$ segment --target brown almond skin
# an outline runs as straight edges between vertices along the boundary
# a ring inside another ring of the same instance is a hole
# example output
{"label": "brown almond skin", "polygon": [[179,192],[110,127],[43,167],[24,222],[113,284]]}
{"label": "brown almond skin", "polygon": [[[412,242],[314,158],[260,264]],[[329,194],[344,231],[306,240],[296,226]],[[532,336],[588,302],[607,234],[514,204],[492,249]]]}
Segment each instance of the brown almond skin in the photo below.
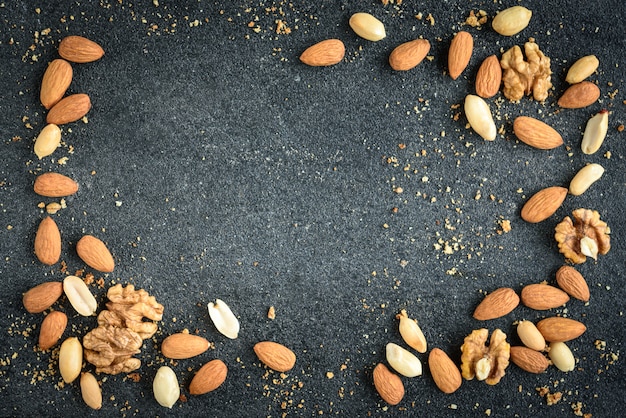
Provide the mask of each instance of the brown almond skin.
{"label": "brown almond skin", "polygon": [[389,56],[389,63],[392,68],[397,71],[407,71],[414,68],[422,62],[430,50],[430,42],[425,39],[415,39],[415,40],[404,43],[396,47]]}
{"label": "brown almond skin", "polygon": [[77,183],[72,179],[66,176],[53,172],[50,172],[39,175],[34,182],[34,192],[40,196],[51,197],[64,197],[69,196],[77,192],[79,187]]}
{"label": "brown almond skin", "polygon": [[265,341],[257,343],[254,347],[254,350],[260,361],[273,370],[280,372],[286,372],[290,370],[295,366],[296,358],[295,354],[288,348],[281,344],[270,341]]}
{"label": "brown almond skin", "polygon": [[77,121],[87,114],[91,108],[91,104],[89,96],[83,93],[75,94],[65,97],[53,106],[48,113],[46,119],[47,123],[52,124],[60,125]]}
{"label": "brown almond skin", "polygon": [[201,395],[212,391],[218,388],[225,380],[227,376],[227,366],[221,359],[216,359],[210,361],[200,368],[200,369],[193,378],[190,384],[189,389],[190,394],[195,395]]}
{"label": "brown almond skin", "polygon": [[523,206],[521,212],[521,216],[526,222],[533,223],[541,222],[554,214],[562,204],[566,197],[569,189],[558,186],[553,186],[541,190],[534,194]]}
{"label": "brown almond skin", "polygon": [[556,272],[556,279],[559,286],[560,287],[571,296],[586,303],[590,298],[590,293],[589,288],[582,274],[574,268],[570,266],[564,265]]}
{"label": "brown almond skin", "polygon": [[569,297],[567,293],[553,286],[545,284],[531,284],[524,287],[521,292],[521,300],[524,305],[532,309],[539,310],[546,310],[562,306],[569,301]]}
{"label": "brown almond skin", "polygon": [[374,369],[373,376],[374,385],[381,398],[390,405],[397,405],[404,398],[405,390],[401,378],[392,372],[383,364],[379,363]]}
{"label": "brown almond skin", "polygon": [[28,290],[23,296],[23,304],[26,310],[30,313],[40,313],[51,307],[63,293],[63,286],[61,282],[45,282]]}
{"label": "brown almond skin", "polygon": [[510,360],[519,367],[528,372],[538,374],[543,373],[549,366],[549,361],[543,354],[527,347],[519,346],[510,346]]}
{"label": "brown almond skin", "polygon": [[600,90],[597,85],[589,81],[584,81],[572,85],[562,94],[557,103],[560,107],[572,109],[583,108],[595,103],[600,98]]}
{"label": "brown almond skin", "polygon": [[451,43],[448,56],[448,68],[449,74],[453,80],[456,80],[468,65],[473,51],[473,39],[471,34],[465,31],[459,31],[452,40]]}
{"label": "brown almond skin", "polygon": [[203,353],[208,350],[210,344],[208,340],[200,336],[184,333],[177,333],[171,335],[164,339],[161,345],[161,350],[164,356],[171,359],[186,359],[194,357]]}
{"label": "brown almond skin", "polygon": [[58,262],[61,254],[61,249],[62,245],[60,232],[56,223],[52,218],[48,216],[42,220],[37,231],[34,243],[34,252],[41,263],[48,265],[52,265]]}
{"label": "brown almond skin", "polygon": [[65,94],[71,83],[73,75],[73,70],[70,63],[63,59],[54,59],[48,66],[43,77],[40,92],[40,100],[43,106],[48,110],[61,100]]}
{"label": "brown almond skin", "polygon": [[553,128],[547,124],[534,118],[526,116],[518,116],[514,122],[513,127],[515,135],[523,142],[535,148],[545,150],[553,149],[563,144],[562,136]]}
{"label": "brown almond skin", "polygon": [[113,257],[104,243],[99,239],[90,235],[85,235],[76,243],[76,251],[80,258],[89,266],[101,272],[109,273],[114,270],[115,264]]}
{"label": "brown almond skin", "polygon": [[309,47],[301,54],[300,59],[304,64],[311,66],[332,66],[342,61],[345,54],[345,47],[343,42],[338,39],[329,39],[320,42]]}
{"label": "brown almond skin", "polygon": [[95,61],[99,59],[104,55],[104,51],[99,44],[86,38],[81,36],[72,35],[66,37],[60,42],[58,51],[60,56],[68,61],[76,63],[86,63]]}
{"label": "brown almond skin", "polygon": [[476,308],[474,312],[473,317],[478,320],[488,320],[498,318],[506,315],[516,308],[519,304],[520,298],[512,288],[499,288],[488,294]]}
{"label": "brown almond skin", "polygon": [[498,57],[495,55],[491,55],[484,60],[478,70],[476,78],[476,91],[477,95],[483,98],[490,98],[496,95],[499,91],[502,77],[502,69]]}
{"label": "brown almond skin", "polygon": [[51,311],[44,319],[41,325],[38,344],[41,350],[45,351],[54,346],[59,340],[63,334],[68,322],[66,314],[59,311]]}
{"label": "brown almond skin", "polygon": [[572,340],[583,334],[586,330],[586,326],[580,322],[568,318],[558,317],[551,317],[542,320],[537,323],[537,327],[547,342],[564,342]]}
{"label": "brown almond skin", "polygon": [[428,362],[430,371],[434,381],[438,388],[443,392],[447,394],[450,394],[458,390],[462,383],[462,378],[459,369],[444,351],[438,348],[433,348],[429,354]]}

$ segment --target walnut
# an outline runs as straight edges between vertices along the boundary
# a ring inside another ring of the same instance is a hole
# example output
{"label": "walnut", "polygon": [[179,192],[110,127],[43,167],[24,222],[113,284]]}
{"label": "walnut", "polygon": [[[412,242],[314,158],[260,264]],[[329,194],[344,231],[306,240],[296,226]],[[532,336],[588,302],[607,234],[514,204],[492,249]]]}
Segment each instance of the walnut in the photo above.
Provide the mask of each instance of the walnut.
{"label": "walnut", "polygon": [[140,334],[143,339],[151,338],[157,329],[157,325],[153,322],[143,322],[143,316],[155,321],[161,321],[163,312],[163,306],[155,301],[154,296],[150,296],[144,289],[135,290],[133,285],[129,284],[125,289],[119,284],[110,288],[106,294],[110,301],[106,304],[108,311],[102,311],[98,318],[98,324],[112,324],[118,327],[127,327]]}
{"label": "walnut", "polygon": [[502,80],[504,85],[503,92],[505,96],[512,101],[518,101],[525,95],[529,95],[532,91],[534,100],[543,101],[548,97],[548,90],[552,87],[551,80],[550,58],[546,57],[539,49],[538,45],[532,40],[524,44],[524,50],[528,61],[524,61],[520,46],[514,46],[503,54],[500,63],[503,70],[504,70]]}
{"label": "walnut", "polygon": [[568,216],[555,227],[555,238],[558,243],[559,251],[568,259],[573,263],[580,264],[585,262],[587,256],[591,257],[595,260],[598,254],[606,254],[610,249],[610,231],[606,223],[600,220],[600,216],[598,212],[594,210],[580,208],[572,211],[573,220]]}
{"label": "walnut", "polygon": [[87,361],[96,366],[96,371],[114,374],[113,370],[120,369],[117,373],[124,371],[130,372],[140,366],[140,360],[131,357],[135,354],[138,354],[143,343],[142,338],[135,332],[127,328],[119,328],[112,325],[107,325],[98,327],[86,334],[83,339],[84,354]]}
{"label": "walnut", "polygon": [[483,380],[490,385],[494,385],[498,383],[505,374],[505,370],[509,363],[510,344],[506,342],[506,335],[498,328],[492,333],[489,346],[485,346],[488,335],[488,329],[484,329],[475,330],[464,339],[464,343],[461,347],[462,355],[462,363],[461,367],[462,375],[465,379],[470,380],[475,377],[479,380]]}

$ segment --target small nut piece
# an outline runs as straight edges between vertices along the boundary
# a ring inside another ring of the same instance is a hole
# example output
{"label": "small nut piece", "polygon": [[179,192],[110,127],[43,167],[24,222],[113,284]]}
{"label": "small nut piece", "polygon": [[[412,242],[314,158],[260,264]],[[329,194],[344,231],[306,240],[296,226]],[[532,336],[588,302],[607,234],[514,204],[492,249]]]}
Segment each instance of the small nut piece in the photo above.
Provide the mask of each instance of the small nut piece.
{"label": "small nut piece", "polygon": [[90,235],[85,235],[76,243],[76,250],[79,257],[89,266],[97,270],[105,273],[109,273],[113,271],[115,266],[115,263],[111,254],[105,244],[99,239]]}
{"label": "small nut piece", "polygon": [[520,32],[527,27],[532,16],[532,11],[522,6],[514,6],[499,12],[493,19],[492,24],[493,29],[498,33],[505,36],[512,36]]}
{"label": "small nut piece", "polygon": [[65,313],[58,311],[51,311],[44,319],[41,325],[38,344],[41,350],[44,351],[55,345],[59,340],[63,334],[66,328],[68,319]]}
{"label": "small nut piece", "polygon": [[517,332],[520,339],[525,346],[533,350],[538,351],[544,351],[546,343],[545,339],[541,333],[537,328],[533,322],[527,320],[523,320],[519,322],[517,328]]}
{"label": "small nut piece", "polygon": [[572,267],[571,266],[563,265],[556,273],[556,279],[559,286],[571,296],[586,303],[590,298],[590,293],[589,288],[582,274]]}
{"label": "small nut piece", "polygon": [[381,398],[390,405],[396,405],[401,402],[402,398],[404,397],[405,391],[402,381],[398,376],[392,373],[384,364],[380,363],[374,368],[373,377],[374,385]]}
{"label": "small nut piece", "polygon": [[535,148],[540,149],[547,150],[555,148],[563,144],[562,136],[553,128],[547,124],[534,118],[525,116],[518,116],[514,122],[513,127],[515,135],[523,142]]}
{"label": "small nut piece", "polygon": [[498,383],[505,374],[505,370],[509,363],[510,349],[510,344],[506,342],[506,335],[500,329],[496,329],[491,336],[489,346],[485,346],[488,335],[488,329],[484,329],[475,330],[464,339],[464,343],[461,347],[462,355],[461,359],[462,361],[461,367],[462,375],[466,380],[471,380],[475,377],[480,381],[484,381],[490,385],[494,385]]}
{"label": "small nut piece", "polygon": [[553,364],[561,371],[566,372],[573,371],[575,367],[575,359],[572,352],[567,345],[563,342],[554,342],[550,344],[550,345],[548,354]]}
{"label": "small nut piece", "polygon": [[583,194],[586,190],[602,176],[604,172],[604,168],[599,164],[593,163],[587,165],[578,171],[578,172],[570,182],[569,191],[570,194],[576,196]]}
{"label": "small nut piece", "polygon": [[608,120],[609,112],[606,110],[602,110],[590,119],[587,124],[585,129],[581,146],[583,153],[589,155],[595,153],[600,147],[604,141],[608,130]]}
{"label": "small nut piece", "polygon": [[358,36],[367,40],[375,42],[380,40],[386,37],[385,27],[383,23],[372,15],[367,13],[360,12],[352,15],[349,21],[349,25]]}
{"label": "small nut piece", "polygon": [[515,309],[518,305],[520,300],[519,297],[513,289],[509,288],[499,288],[488,294],[476,308],[474,312],[473,317],[478,320],[488,320],[498,318],[506,315]]}
{"label": "small nut piece", "polygon": [[427,343],[424,335],[421,329],[415,320],[409,318],[407,312],[403,309],[396,317],[399,321],[399,331],[404,341],[412,348],[421,353],[425,353],[427,350]]}
{"label": "small nut piece", "polygon": [[598,212],[590,209],[579,208],[572,212],[573,220],[569,217],[565,217],[563,221],[558,224],[555,229],[555,238],[558,244],[559,250],[566,258],[577,264],[584,263],[587,257],[591,257],[595,260],[598,254],[606,254],[610,249],[610,238],[608,225],[604,222],[600,220],[600,216]]}
{"label": "small nut piece", "polygon": [[240,323],[227,304],[220,299],[216,299],[216,303],[210,302],[208,305],[208,310],[210,317],[218,331],[222,334],[231,339],[236,339],[240,329]]}
{"label": "small nut piece", "polygon": [[569,297],[567,293],[553,286],[545,284],[531,284],[524,287],[521,292],[521,300],[524,305],[532,309],[539,310],[546,310],[562,306],[569,301]]}
{"label": "small nut piece", "polygon": [[496,95],[499,91],[502,78],[502,69],[499,61],[496,55],[491,55],[484,60],[477,72],[475,86],[477,95],[483,98],[490,98]]}
{"label": "small nut piece", "polygon": [[514,46],[503,54],[500,62],[503,70],[503,75],[502,79],[504,84],[503,93],[510,101],[518,101],[525,95],[529,95],[532,91],[534,100],[543,101],[548,97],[548,92],[552,86],[551,79],[550,58],[546,57],[539,49],[538,45],[533,42],[527,42],[524,46],[527,61],[524,60],[520,46]]}
{"label": "small nut piece", "polygon": [[171,359],[187,359],[201,354],[208,350],[210,344],[208,340],[200,336],[187,333],[177,333],[171,335],[164,339],[161,345],[161,350],[164,356]]}
{"label": "small nut piece", "polygon": [[568,71],[566,78],[566,82],[570,84],[576,84],[581,82],[595,72],[599,65],[599,61],[595,55],[589,55],[583,57],[578,60],[572,65]]}
{"label": "small nut piece", "polygon": [[61,237],[60,232],[56,223],[51,217],[47,216],[40,224],[35,237],[34,248],[35,254],[41,263],[48,265],[52,265],[58,262],[61,252]]}
{"label": "small nut piece", "polygon": [[428,363],[432,378],[439,389],[446,394],[450,394],[458,390],[462,383],[461,373],[456,365],[444,351],[438,348],[433,348],[429,354]]}
{"label": "small nut piece", "polygon": [[190,394],[195,395],[200,395],[205,394],[218,388],[225,380],[227,376],[227,366],[221,359],[215,359],[210,361],[200,368],[193,378],[190,384],[189,389]]}
{"label": "small nut piece", "polygon": [[415,39],[415,40],[403,43],[395,48],[389,56],[389,63],[392,68],[397,71],[407,71],[415,67],[422,62],[422,61],[427,55],[430,50],[430,44],[428,40],[424,39]]}
{"label": "small nut piece", "polygon": [[332,66],[342,61],[345,54],[345,47],[343,42],[338,39],[327,39],[309,47],[301,54],[300,61],[309,66]]}
{"label": "small nut piece", "polygon": [[464,106],[465,113],[469,123],[473,130],[486,140],[491,141],[495,140],[497,131],[489,106],[482,98],[475,95],[466,95]]}
{"label": "small nut piece", "polygon": [[97,307],[97,302],[84,281],[80,277],[70,275],[65,278],[63,282],[63,290],[74,309],[82,316],[90,316],[96,313]]}
{"label": "small nut piece", "polygon": [[180,389],[177,377],[174,371],[169,366],[163,366],[158,369],[153,381],[153,392],[156,400],[162,407],[172,408],[172,407],[180,397]]}
{"label": "small nut piece", "polygon": [[579,83],[571,85],[562,95],[556,103],[563,108],[573,109],[584,108],[596,102],[600,96],[600,88],[595,84],[588,81],[584,81]]}
{"label": "small nut piece", "polygon": [[451,42],[448,55],[448,68],[449,74],[453,80],[457,79],[469,64],[473,50],[473,37],[469,32],[463,31],[459,31],[454,37]]}
{"label": "small nut piece", "polygon": [[102,405],[102,392],[100,387],[96,379],[90,372],[85,372],[81,374],[80,384],[82,397],[85,403],[90,407],[95,410],[101,409]]}
{"label": "small nut piece", "polygon": [[420,360],[414,355],[407,350],[394,343],[388,343],[386,346],[386,358],[391,367],[399,373],[407,377],[414,377],[422,375],[422,365]]}
{"label": "small nut piece", "polygon": [[65,383],[72,383],[80,374],[82,368],[83,354],[83,348],[77,337],[68,337],[62,344],[59,353],[59,367],[60,373]]}
{"label": "small nut piece", "polygon": [[583,334],[586,330],[586,326],[580,322],[569,318],[559,317],[550,317],[542,320],[537,323],[537,327],[538,329],[544,337],[546,341],[553,342],[564,342],[572,340]]}
{"label": "small nut piece", "polygon": [[63,284],[60,282],[45,282],[28,290],[23,296],[23,304],[26,310],[30,313],[39,313],[44,311],[53,305],[63,293]]}
{"label": "small nut piece", "polygon": [[541,190],[534,194],[523,206],[521,212],[521,216],[526,222],[533,223],[541,222],[554,214],[562,204],[566,197],[568,189],[558,186],[553,186]]}
{"label": "small nut piece", "polygon": [[260,361],[273,370],[280,372],[286,372],[292,369],[295,365],[296,357],[293,351],[281,344],[270,341],[264,341],[256,344],[253,349]]}
{"label": "small nut piece", "polygon": [[510,347],[510,360],[519,367],[528,372],[537,374],[542,373],[549,367],[549,361],[543,354],[527,347],[518,346]]}
{"label": "small nut piece", "polygon": [[40,160],[41,159],[52,154],[60,144],[61,140],[61,130],[57,125],[53,124],[47,124],[42,130],[38,136],[35,141],[34,147],[34,151]]}

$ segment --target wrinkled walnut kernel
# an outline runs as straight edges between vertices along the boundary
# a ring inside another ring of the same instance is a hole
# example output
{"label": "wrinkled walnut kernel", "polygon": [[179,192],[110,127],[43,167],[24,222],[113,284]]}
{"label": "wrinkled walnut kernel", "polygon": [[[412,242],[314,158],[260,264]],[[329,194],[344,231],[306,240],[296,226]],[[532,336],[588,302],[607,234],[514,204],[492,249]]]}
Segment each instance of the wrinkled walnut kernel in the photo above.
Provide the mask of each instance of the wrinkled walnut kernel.
{"label": "wrinkled walnut kernel", "polygon": [[572,262],[578,264],[585,262],[588,255],[596,260],[598,254],[606,254],[610,249],[610,239],[609,230],[607,224],[600,220],[600,216],[598,212],[593,210],[580,208],[572,211],[573,220],[568,216],[555,227],[555,238],[558,243],[559,251],[568,259]]}
{"label": "wrinkled walnut kernel", "polygon": [[505,374],[505,370],[509,363],[510,349],[510,344],[506,342],[506,335],[498,328],[492,333],[489,346],[485,346],[488,335],[488,329],[484,329],[475,330],[464,339],[464,343],[461,347],[462,355],[462,363],[461,367],[462,375],[465,379],[470,380],[475,377],[479,380],[483,380],[490,385],[494,385],[498,383]]}
{"label": "wrinkled walnut kernel", "polygon": [[504,85],[503,90],[505,97],[512,101],[518,101],[525,95],[529,95],[532,91],[534,100],[543,101],[547,98],[549,89],[552,87],[551,80],[550,58],[546,57],[539,49],[538,45],[532,41],[524,44],[524,51],[528,61],[524,61],[520,46],[515,45],[503,54],[500,63],[503,70],[502,80]]}

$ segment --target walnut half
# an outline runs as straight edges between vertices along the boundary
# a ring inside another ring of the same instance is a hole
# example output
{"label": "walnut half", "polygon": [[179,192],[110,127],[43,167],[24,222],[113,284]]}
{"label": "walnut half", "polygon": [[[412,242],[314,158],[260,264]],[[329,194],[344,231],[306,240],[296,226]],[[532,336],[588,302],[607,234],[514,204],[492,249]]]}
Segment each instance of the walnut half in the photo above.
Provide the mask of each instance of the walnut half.
{"label": "walnut half", "polygon": [[527,60],[525,61],[520,47],[516,45],[511,48],[503,54],[500,63],[503,70],[502,80],[504,85],[503,90],[505,97],[512,101],[518,101],[525,95],[529,95],[532,91],[534,100],[543,101],[547,98],[549,89],[552,87],[551,80],[550,58],[545,56],[533,39],[524,44],[524,50]]}
{"label": "walnut half", "polygon": [[573,220],[568,216],[555,227],[555,238],[558,244],[559,250],[567,259],[576,264],[585,263],[587,255],[595,260],[598,254],[605,255],[610,249],[610,241],[609,228],[606,223],[600,220],[600,214],[594,210],[579,208],[572,212]]}
{"label": "walnut half", "polygon": [[488,329],[484,329],[475,330],[464,339],[464,343],[461,347],[462,355],[462,363],[461,367],[462,375],[465,379],[470,380],[475,377],[480,381],[484,380],[487,384],[494,385],[498,383],[505,374],[505,370],[509,363],[510,349],[510,344],[506,342],[506,335],[498,328],[492,333],[489,346],[486,346],[488,334]]}

